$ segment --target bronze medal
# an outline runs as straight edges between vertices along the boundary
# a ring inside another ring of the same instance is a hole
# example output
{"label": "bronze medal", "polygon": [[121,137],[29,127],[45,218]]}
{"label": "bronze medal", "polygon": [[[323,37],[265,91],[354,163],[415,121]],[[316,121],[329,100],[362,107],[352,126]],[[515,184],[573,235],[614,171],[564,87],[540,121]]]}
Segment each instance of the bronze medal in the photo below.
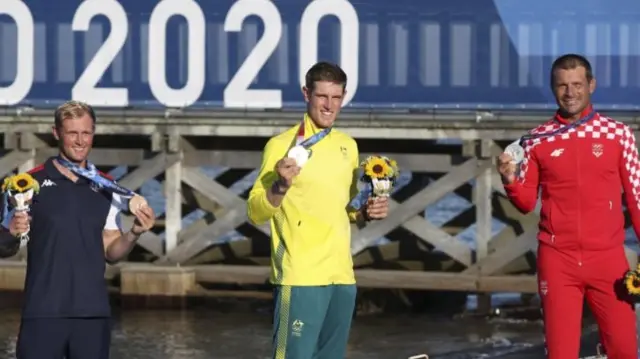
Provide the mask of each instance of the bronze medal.
{"label": "bronze medal", "polygon": [[145,198],[141,196],[136,194],[129,201],[129,210],[133,213],[137,212],[140,209],[145,206],[149,206]]}

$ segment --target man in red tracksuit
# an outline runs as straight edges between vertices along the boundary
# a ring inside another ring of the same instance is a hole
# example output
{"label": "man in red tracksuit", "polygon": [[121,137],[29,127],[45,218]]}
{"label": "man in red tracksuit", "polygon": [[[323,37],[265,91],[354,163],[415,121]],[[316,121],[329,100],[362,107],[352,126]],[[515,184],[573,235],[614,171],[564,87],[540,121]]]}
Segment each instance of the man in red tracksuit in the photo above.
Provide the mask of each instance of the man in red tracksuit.
{"label": "man in red tracksuit", "polygon": [[537,204],[539,188],[542,202],[538,238],[539,242],[537,262],[539,289],[545,326],[545,339],[548,359],[577,359],[579,354],[583,300],[585,298],[599,325],[601,341],[609,359],[638,359],[635,309],[625,297],[620,280],[629,268],[623,245],[625,237],[622,196],[623,190],[636,235],[640,234],[640,168],[634,135],[629,127],[593,111],[590,98],[595,89],[595,82],[589,62],[582,56],[570,54],[556,59],[551,69],[551,84],[559,109],[554,117],[531,131],[523,143],[524,157],[517,172],[511,155],[505,153],[500,156],[498,166],[508,198],[523,213],[531,212]]}

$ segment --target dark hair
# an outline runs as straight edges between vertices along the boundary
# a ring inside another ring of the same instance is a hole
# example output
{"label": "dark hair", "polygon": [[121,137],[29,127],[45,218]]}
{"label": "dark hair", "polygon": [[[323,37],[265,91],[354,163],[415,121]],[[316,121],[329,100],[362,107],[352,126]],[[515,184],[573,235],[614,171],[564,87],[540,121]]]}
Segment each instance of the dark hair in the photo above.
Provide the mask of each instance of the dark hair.
{"label": "dark hair", "polygon": [[335,83],[340,84],[345,88],[347,83],[347,75],[338,65],[331,63],[322,61],[324,62],[319,62],[312,66],[307,72],[305,78],[305,85],[311,92],[314,88],[315,82],[322,81],[326,81]]}
{"label": "dark hair", "polygon": [[73,100],[66,102],[58,107],[55,112],[54,117],[55,128],[61,128],[63,120],[68,119],[72,119],[81,117],[87,114],[90,116],[95,126],[96,118],[95,113],[92,107],[85,103]]}
{"label": "dark hair", "polygon": [[585,69],[586,77],[589,82],[593,79],[593,74],[591,65],[587,59],[583,56],[576,54],[566,54],[559,57],[554,61],[552,65],[550,77],[552,87],[555,82],[555,71],[559,69],[567,70],[582,67]]}

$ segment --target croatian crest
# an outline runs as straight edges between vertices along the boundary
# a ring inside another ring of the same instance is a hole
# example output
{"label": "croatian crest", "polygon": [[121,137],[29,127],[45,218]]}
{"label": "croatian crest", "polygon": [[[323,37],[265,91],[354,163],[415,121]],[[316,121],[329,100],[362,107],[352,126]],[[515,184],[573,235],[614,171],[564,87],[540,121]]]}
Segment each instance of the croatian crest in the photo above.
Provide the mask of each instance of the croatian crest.
{"label": "croatian crest", "polygon": [[596,158],[599,158],[603,153],[604,148],[603,144],[596,143],[592,145],[592,152]]}

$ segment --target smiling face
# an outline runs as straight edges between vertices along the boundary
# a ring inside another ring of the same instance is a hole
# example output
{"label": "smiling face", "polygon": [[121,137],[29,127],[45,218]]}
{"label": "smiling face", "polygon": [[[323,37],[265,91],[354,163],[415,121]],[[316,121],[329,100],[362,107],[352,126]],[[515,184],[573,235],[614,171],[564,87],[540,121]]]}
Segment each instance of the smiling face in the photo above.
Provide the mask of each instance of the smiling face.
{"label": "smiling face", "polygon": [[333,125],[341,109],[345,93],[343,84],[327,81],[316,81],[311,88],[303,88],[304,97],[307,104],[307,111],[314,124],[320,128],[327,128]]}
{"label": "smiling face", "polygon": [[582,112],[591,104],[591,95],[595,89],[595,79],[589,76],[585,67],[581,66],[577,66],[569,69],[559,68],[553,71],[553,90],[555,98],[562,116],[572,120],[577,120]]}
{"label": "smiling face", "polygon": [[60,152],[63,157],[72,162],[83,166],[92,148],[93,142],[95,125],[94,120],[90,113],[80,106],[70,111],[63,111],[58,114],[59,116],[53,129],[53,134],[58,142]]}
{"label": "smiling face", "polygon": [[302,90],[307,106],[307,113],[317,127],[322,128],[327,128],[333,125],[341,109],[344,97],[346,93],[347,75],[338,65],[327,62],[318,62],[309,69],[305,76],[305,85]]}

